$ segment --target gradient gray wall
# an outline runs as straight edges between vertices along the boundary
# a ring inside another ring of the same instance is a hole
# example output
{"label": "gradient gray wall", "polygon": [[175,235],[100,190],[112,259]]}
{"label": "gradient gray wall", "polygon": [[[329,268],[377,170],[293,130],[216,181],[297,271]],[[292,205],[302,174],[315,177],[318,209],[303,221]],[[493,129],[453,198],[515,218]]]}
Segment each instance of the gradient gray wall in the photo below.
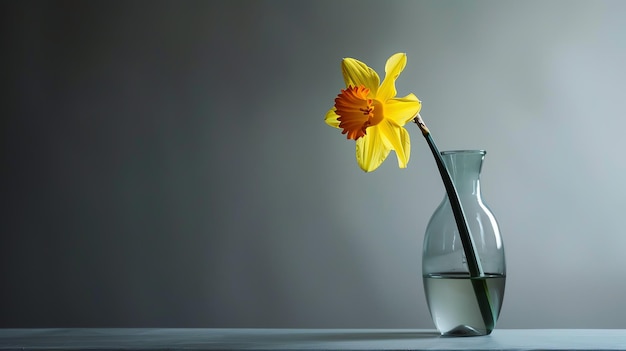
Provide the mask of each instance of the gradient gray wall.
{"label": "gradient gray wall", "polygon": [[422,290],[420,261],[423,233],[428,219],[444,194],[432,157],[417,128],[409,127],[414,146],[408,170],[399,170],[393,157],[374,173],[364,175],[355,164],[353,143],[322,122],[342,84],[340,58],[357,57],[382,73],[386,58],[396,52],[407,52],[409,64],[397,83],[399,94],[416,93],[423,102],[422,113],[441,149],[486,148],[488,152],[483,169],[483,195],[500,221],[506,246],[509,278],[499,328],[626,328],[626,272],[625,185],[626,1],[394,1],[2,2],[3,71],[0,272],[0,327],[316,327],[433,328]]}

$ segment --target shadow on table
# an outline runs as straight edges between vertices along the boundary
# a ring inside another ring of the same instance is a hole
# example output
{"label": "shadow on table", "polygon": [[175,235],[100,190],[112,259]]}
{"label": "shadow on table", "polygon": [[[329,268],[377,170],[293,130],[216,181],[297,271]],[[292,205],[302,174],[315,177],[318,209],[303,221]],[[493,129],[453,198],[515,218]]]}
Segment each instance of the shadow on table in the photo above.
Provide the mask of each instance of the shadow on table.
{"label": "shadow on table", "polygon": [[[355,329],[299,329],[259,330],[249,329],[226,333],[222,335],[214,335],[209,342],[211,350],[239,349],[276,350],[316,349],[321,350],[338,349],[366,349],[373,344],[383,345],[381,349],[388,349],[392,348],[405,349],[413,341],[430,339],[434,340],[441,337],[437,331],[401,329],[396,330],[392,329],[388,330],[368,329],[361,330]],[[198,345],[206,347],[206,341],[201,341]]]}
{"label": "shadow on table", "polygon": [[435,331],[410,331],[412,330],[400,331],[392,330],[386,331],[374,330],[370,331],[366,330],[360,331],[348,331],[344,330],[340,331],[332,331],[324,330],[324,331],[304,333],[303,334],[295,333],[284,335],[293,341],[302,340],[333,341],[363,341],[386,340],[405,340],[431,338],[438,338],[442,335]]}

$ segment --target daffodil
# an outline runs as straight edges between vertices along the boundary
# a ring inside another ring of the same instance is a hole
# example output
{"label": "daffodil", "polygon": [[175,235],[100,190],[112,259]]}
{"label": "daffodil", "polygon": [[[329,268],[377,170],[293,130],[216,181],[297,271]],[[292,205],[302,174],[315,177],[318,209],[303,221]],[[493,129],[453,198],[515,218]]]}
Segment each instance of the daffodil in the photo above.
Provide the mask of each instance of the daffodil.
{"label": "daffodil", "polygon": [[[449,198],[471,277],[480,278],[485,276],[474,243],[470,234],[466,218],[457,191],[430,132],[420,115],[421,103],[413,93],[400,98],[396,96],[395,81],[406,66],[406,53],[396,53],[388,59],[385,66],[385,77],[381,84],[378,74],[364,63],[352,58],[345,58],[342,62],[342,71],[346,87],[338,94],[334,106],[326,113],[325,122],[330,126],[341,129],[348,139],[356,140],[356,158],[359,165],[365,172],[370,172],[378,168],[386,158],[392,149],[396,152],[399,168],[406,168],[410,157],[410,137],[404,125],[411,121],[415,122],[421,131],[433,155]],[[472,280],[472,284],[485,325],[494,325],[493,309],[490,300],[490,295],[485,279]]]}
{"label": "daffodil", "polygon": [[342,134],[346,134],[347,138],[356,140],[356,158],[359,165],[365,172],[370,172],[378,168],[387,157],[391,150],[395,151],[400,168],[406,168],[410,157],[410,139],[408,131],[404,128],[405,124],[413,120],[419,113],[421,106],[419,99],[412,93],[403,97],[396,97],[395,81],[406,65],[407,58],[405,53],[398,53],[391,56],[387,61],[385,67],[385,77],[381,84],[378,74],[364,63],[352,58],[345,58],[342,62],[342,73],[347,88],[342,90],[335,100],[335,105],[326,113],[325,122],[330,126],[342,129]]}

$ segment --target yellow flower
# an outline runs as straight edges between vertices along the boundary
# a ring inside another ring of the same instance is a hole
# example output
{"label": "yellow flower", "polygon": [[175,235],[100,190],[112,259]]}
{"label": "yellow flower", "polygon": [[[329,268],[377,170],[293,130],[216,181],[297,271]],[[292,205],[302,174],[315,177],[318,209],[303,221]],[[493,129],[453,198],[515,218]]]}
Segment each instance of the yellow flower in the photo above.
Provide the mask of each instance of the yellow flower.
{"label": "yellow flower", "polygon": [[420,112],[421,103],[413,93],[401,98],[396,97],[395,81],[406,65],[406,53],[396,53],[388,59],[385,66],[386,75],[379,87],[380,78],[376,72],[365,64],[353,58],[345,58],[342,62],[342,72],[346,86],[336,98],[334,107],[328,111],[325,117],[325,122],[330,126],[342,129],[342,134],[346,134],[348,139],[356,139],[356,158],[359,165],[365,172],[370,172],[378,168],[388,155],[391,150],[395,151],[400,168],[406,168],[410,155],[410,140],[408,131],[402,127]]}

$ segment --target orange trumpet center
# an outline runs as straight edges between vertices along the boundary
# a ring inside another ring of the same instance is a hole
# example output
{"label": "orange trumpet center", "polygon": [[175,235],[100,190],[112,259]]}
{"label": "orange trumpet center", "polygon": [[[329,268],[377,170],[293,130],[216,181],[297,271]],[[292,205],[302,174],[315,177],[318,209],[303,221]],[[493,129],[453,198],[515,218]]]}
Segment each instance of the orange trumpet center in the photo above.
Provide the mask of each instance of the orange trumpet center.
{"label": "orange trumpet center", "polygon": [[338,121],[340,122],[339,127],[343,129],[342,134],[347,134],[347,138],[356,140],[366,134],[366,129],[370,126],[376,125],[383,120],[382,109],[382,105],[376,100],[367,98],[370,91],[366,86],[361,85],[357,87],[348,86],[347,90],[342,89],[335,100],[335,111],[339,116]]}

